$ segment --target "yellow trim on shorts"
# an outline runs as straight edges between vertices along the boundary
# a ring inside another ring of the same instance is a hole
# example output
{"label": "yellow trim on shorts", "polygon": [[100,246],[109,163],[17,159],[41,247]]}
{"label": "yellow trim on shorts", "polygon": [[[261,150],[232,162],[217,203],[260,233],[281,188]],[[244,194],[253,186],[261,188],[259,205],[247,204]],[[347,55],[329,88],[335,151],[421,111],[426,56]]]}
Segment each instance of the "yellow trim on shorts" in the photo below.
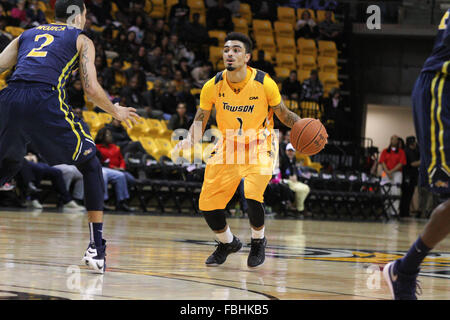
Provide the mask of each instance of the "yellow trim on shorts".
{"label": "yellow trim on shorts", "polygon": [[71,160],[75,160],[79,151],[81,143],[81,138],[79,134],[76,130],[73,121],[70,120],[68,111],[63,108],[64,101],[61,97],[61,90],[63,79],[65,78],[65,74],[70,68],[74,63],[78,57],[79,53],[77,52],[75,56],[69,61],[63,70],[58,80],[58,84],[57,88],[58,92],[58,98],[60,102],[60,109],[65,115],[65,119],[69,124],[71,126],[72,130],[77,138],[77,145],[74,153]]}
{"label": "yellow trim on shorts", "polygon": [[[442,121],[441,115],[442,107],[442,96],[447,75],[445,73],[440,81],[438,91],[438,106],[437,115],[436,115],[438,123],[439,145],[439,150],[441,157],[441,161],[442,167],[446,169],[448,173],[449,171],[450,173],[450,169],[447,164],[445,156],[444,147],[444,127]],[[444,66],[444,67],[449,64],[449,62],[447,62]]]}
{"label": "yellow trim on shorts", "polygon": [[437,73],[432,82],[431,87],[431,92],[432,98],[430,112],[431,126],[430,131],[431,129],[431,150],[432,160],[429,167],[428,168],[428,173],[431,173],[432,170],[436,164],[436,142],[435,133],[436,129],[434,113],[435,109],[436,99],[435,90],[437,81],[440,77],[440,73]]}

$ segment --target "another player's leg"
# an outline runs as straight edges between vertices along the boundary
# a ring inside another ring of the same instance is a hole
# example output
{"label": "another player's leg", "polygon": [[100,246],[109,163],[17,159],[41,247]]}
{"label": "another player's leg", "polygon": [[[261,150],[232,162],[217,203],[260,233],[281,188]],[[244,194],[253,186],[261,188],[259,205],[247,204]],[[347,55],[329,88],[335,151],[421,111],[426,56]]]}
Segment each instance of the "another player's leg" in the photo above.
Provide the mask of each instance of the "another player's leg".
{"label": "another player's leg", "polygon": [[100,163],[97,157],[93,156],[90,160],[76,166],[83,175],[86,208],[88,212],[88,217],[90,236],[90,242],[82,261],[91,268],[100,273],[104,273],[106,266],[106,242],[103,238],[102,232],[103,226],[103,200],[105,191],[101,164]]}
{"label": "another player's leg", "polygon": [[235,236],[231,232],[230,228],[227,223],[224,210],[214,210],[212,211],[204,211],[203,214],[206,221],[208,225],[215,234],[218,240],[217,247],[215,251],[208,257],[205,263],[208,266],[217,266],[223,264],[226,260],[229,254],[237,252],[242,248],[242,244],[240,240]]}
{"label": "another player's leg", "polygon": [[402,258],[386,265],[383,271],[385,278],[388,283],[393,299],[405,299],[412,300],[416,299],[416,281],[419,271],[420,265],[429,252],[450,233],[450,200],[447,200],[434,210],[422,234],[411,247],[406,255]]}

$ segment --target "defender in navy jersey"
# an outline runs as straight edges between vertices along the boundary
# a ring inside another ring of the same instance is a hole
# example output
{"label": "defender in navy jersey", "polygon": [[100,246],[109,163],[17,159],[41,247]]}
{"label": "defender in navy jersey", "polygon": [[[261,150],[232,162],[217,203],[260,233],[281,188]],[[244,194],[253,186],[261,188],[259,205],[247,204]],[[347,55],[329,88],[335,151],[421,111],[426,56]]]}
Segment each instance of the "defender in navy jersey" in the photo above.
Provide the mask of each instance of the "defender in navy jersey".
{"label": "defender in navy jersey", "polygon": [[26,153],[26,145],[31,142],[50,165],[63,164],[72,164],[77,166],[84,178],[85,202],[88,213],[90,232],[90,243],[82,261],[98,272],[103,273],[105,269],[105,258],[106,242],[102,237],[104,185],[101,166],[96,156],[96,147],[85,122],[74,115],[71,108],[66,101],[66,85],[71,72],[78,67],[85,94],[97,105],[117,119],[124,122],[129,126],[129,121],[135,122],[138,117],[133,108],[124,108],[117,104],[113,105],[97,81],[95,65],[95,49],[91,40],[82,33],[86,19],[86,8],[82,0],[58,0],[55,5],[56,23],[36,27],[26,31],[12,42],[0,55],[0,73],[15,66],[15,70],[5,89],[0,92],[0,186],[13,177],[20,169]]}
{"label": "defender in navy jersey", "polygon": [[384,267],[383,273],[394,299],[416,299],[416,280],[421,263],[428,253],[432,249],[449,234],[450,228],[450,95],[450,9],[445,14],[440,23],[437,38],[431,56],[427,59],[413,90],[412,97],[415,127],[420,149],[420,184],[426,186],[433,192],[439,194],[442,202],[433,212],[429,221],[421,235],[403,258],[390,263]]}

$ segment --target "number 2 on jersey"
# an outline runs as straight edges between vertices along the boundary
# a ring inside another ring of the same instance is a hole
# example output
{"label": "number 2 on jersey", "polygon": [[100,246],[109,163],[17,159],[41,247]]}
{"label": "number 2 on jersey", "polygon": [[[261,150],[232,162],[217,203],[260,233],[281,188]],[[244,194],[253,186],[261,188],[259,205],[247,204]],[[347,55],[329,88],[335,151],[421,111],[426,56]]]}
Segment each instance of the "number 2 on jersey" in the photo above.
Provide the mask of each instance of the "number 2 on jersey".
{"label": "number 2 on jersey", "polygon": [[52,35],[48,34],[41,34],[36,36],[34,41],[37,42],[42,38],[45,38],[45,42],[38,48],[33,48],[27,56],[28,57],[46,57],[48,52],[46,51],[41,51],[43,48],[49,45],[54,41],[54,37]]}
{"label": "number 2 on jersey", "polygon": [[445,30],[447,27],[447,22],[450,16],[450,11],[447,11],[443,17],[439,26],[439,30]]}

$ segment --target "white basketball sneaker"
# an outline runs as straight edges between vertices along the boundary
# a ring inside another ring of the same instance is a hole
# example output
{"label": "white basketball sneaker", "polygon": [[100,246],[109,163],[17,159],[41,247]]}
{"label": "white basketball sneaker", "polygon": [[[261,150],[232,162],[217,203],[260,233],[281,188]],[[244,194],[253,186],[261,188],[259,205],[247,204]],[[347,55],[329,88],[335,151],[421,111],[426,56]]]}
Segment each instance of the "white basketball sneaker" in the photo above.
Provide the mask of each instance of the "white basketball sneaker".
{"label": "white basketball sneaker", "polygon": [[106,267],[106,240],[102,239],[102,247],[96,248],[95,243],[90,243],[82,259],[82,263],[86,264],[90,268],[94,270],[97,273],[104,274]]}

